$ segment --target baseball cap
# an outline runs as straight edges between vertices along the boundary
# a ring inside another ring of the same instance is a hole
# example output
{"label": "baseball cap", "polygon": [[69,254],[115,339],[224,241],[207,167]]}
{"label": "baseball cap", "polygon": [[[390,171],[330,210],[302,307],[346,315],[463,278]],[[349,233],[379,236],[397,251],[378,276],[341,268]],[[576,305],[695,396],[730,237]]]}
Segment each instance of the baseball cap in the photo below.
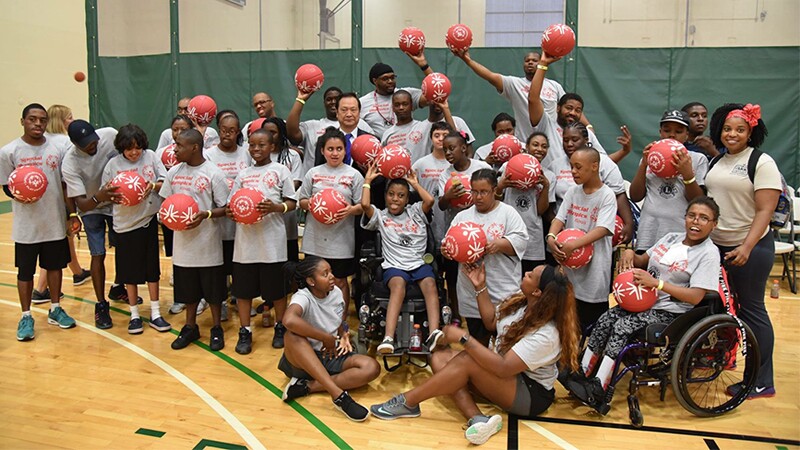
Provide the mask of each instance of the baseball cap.
{"label": "baseball cap", "polygon": [[68,134],[71,141],[78,147],[83,149],[93,142],[99,141],[99,137],[96,133],[94,127],[89,123],[87,121],[78,119],[71,122],[68,128]]}
{"label": "baseball cap", "polygon": [[687,127],[689,126],[689,118],[687,113],[681,110],[670,110],[665,112],[662,116],[660,123],[669,122],[673,122],[681,124]]}

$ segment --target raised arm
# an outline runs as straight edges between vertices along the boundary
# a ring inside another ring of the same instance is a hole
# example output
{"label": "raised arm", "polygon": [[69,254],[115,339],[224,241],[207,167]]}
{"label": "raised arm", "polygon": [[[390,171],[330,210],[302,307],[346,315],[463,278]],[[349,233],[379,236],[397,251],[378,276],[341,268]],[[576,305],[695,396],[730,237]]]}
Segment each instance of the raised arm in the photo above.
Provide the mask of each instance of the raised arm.
{"label": "raised arm", "polygon": [[528,96],[528,106],[531,126],[537,127],[544,113],[544,107],[540,97],[547,67],[561,58],[559,57],[552,57],[543,52],[540,60],[537,66],[537,69],[531,82],[530,90]]}
{"label": "raised arm", "polygon": [[491,84],[500,94],[503,90],[502,74],[493,72],[470,57],[468,49],[461,49],[452,53],[460,59],[476,74]]}
{"label": "raised arm", "polygon": [[312,93],[304,93],[298,90],[296,98],[286,120],[287,137],[292,144],[299,145],[303,142],[303,136],[300,127],[300,118],[305,102],[311,97]]}

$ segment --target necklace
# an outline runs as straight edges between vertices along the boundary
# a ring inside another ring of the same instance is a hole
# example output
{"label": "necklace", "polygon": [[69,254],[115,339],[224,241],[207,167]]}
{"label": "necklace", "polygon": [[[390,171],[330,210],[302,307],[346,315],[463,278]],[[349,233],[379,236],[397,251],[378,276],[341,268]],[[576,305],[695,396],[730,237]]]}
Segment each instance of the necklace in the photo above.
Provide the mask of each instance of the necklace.
{"label": "necklace", "polygon": [[389,126],[394,125],[395,121],[393,113],[391,111],[391,104],[390,106],[390,117],[385,117],[381,112],[378,101],[377,91],[373,91],[373,97],[374,101],[375,109],[378,114],[383,120],[385,125]]}

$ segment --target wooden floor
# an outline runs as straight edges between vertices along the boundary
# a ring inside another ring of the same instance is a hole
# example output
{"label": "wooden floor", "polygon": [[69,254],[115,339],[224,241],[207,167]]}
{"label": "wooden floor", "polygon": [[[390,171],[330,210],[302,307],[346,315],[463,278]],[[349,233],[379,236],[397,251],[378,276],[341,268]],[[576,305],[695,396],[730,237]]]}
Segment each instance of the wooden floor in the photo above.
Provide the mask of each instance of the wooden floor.
{"label": "wooden floor", "polygon": [[[279,399],[287,378],[276,368],[280,352],[271,348],[272,330],[256,326],[254,352],[246,356],[234,353],[238,327],[235,315],[225,325],[227,344],[223,352],[211,352],[204,343],[177,352],[169,349],[175,333],[161,334],[147,327],[141,336],[127,335],[128,310],[124,304],[112,304],[113,328],[104,332],[93,327],[93,296],[90,282],[74,288],[69,277],[64,277],[64,307],[80,324],[76,329],[62,330],[46,323],[47,304],[32,308],[36,324],[36,340],[17,343],[14,331],[20,315],[10,234],[11,214],[1,214],[0,225],[0,319],[5,325],[0,332],[0,410],[0,448],[18,449],[63,448],[153,449],[250,448],[460,448],[470,446],[463,437],[463,420],[449,399],[435,399],[422,403],[422,417],[388,422],[372,418],[363,423],[352,423],[335,410],[327,395],[313,395],[289,406]],[[777,397],[747,402],[732,413],[714,419],[699,419],[681,409],[670,390],[665,403],[659,402],[657,388],[643,388],[640,398],[646,428],[636,431],[629,426],[624,392],[618,392],[609,416],[601,417],[571,399],[559,388],[556,402],[539,421],[511,421],[504,415],[504,430],[485,444],[484,448],[676,449],[766,449],[797,448],[800,435],[800,297],[790,294],[784,281],[780,299],[767,301],[776,332],[775,359]],[[365,405],[382,402],[396,393],[423,382],[429,375],[428,370],[409,367],[383,374],[367,388],[351,392],[355,399]],[[161,290],[164,314],[176,329],[183,325],[182,315],[170,316],[166,311],[173,298],[171,288],[165,283]],[[199,317],[203,342],[207,342],[211,317],[209,311]],[[89,256],[84,239],[78,242],[79,259],[88,268]],[[162,272],[169,277],[169,260],[163,259]],[[498,413],[496,408],[482,404],[486,413]]]}

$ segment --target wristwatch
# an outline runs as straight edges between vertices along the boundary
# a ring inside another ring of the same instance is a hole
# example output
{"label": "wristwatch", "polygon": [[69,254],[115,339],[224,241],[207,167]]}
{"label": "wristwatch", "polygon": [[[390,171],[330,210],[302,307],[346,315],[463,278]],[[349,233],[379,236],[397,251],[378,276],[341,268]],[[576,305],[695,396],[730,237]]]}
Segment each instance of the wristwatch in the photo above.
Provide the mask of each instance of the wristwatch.
{"label": "wristwatch", "polygon": [[462,346],[466,344],[470,338],[469,334],[464,334],[459,340],[459,342]]}

